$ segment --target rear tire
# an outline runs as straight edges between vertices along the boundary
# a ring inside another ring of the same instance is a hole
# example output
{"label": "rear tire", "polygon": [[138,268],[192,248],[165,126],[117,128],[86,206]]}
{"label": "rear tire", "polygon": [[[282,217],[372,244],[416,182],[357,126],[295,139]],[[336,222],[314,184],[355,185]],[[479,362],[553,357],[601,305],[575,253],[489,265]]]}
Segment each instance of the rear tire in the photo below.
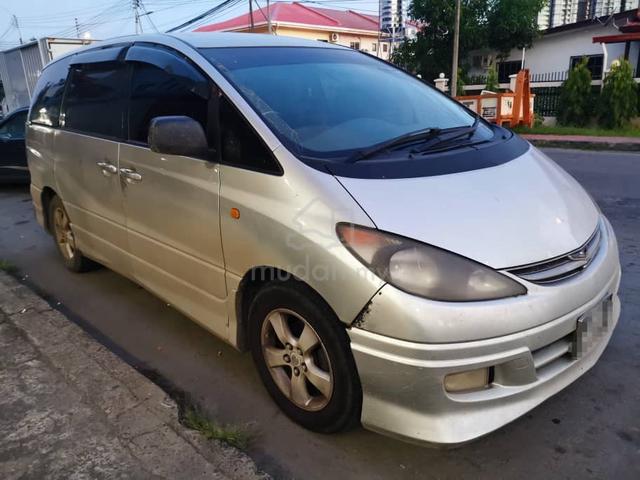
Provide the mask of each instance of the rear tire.
{"label": "rear tire", "polygon": [[75,246],[75,237],[72,230],[72,225],[60,197],[54,196],[49,203],[48,219],[51,231],[55,243],[62,258],[66,268],[77,273],[84,272],[95,268],[96,264],[92,261],[84,256],[80,250]]}
{"label": "rear tire", "polygon": [[267,390],[276,403],[287,416],[307,429],[322,433],[332,433],[349,429],[359,424],[362,401],[362,390],[345,328],[327,304],[307,286],[298,281],[269,283],[257,293],[249,308],[249,344],[256,367]]}

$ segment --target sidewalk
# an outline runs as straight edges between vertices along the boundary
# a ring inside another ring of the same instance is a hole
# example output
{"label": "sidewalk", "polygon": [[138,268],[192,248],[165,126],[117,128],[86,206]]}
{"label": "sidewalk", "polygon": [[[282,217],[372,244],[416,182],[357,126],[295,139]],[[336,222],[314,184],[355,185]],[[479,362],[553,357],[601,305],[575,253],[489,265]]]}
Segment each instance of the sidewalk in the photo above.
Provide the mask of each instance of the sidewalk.
{"label": "sidewalk", "polygon": [[577,148],[581,148],[599,150],[640,151],[640,137],[619,137],[597,136],[573,135],[532,134],[520,134],[521,136],[537,146],[548,147]]}
{"label": "sidewalk", "polygon": [[179,423],[176,404],[157,386],[104,347],[22,284],[0,271],[0,476],[3,480],[56,478],[123,479],[267,479],[266,475],[258,473],[253,462],[242,452],[215,441],[208,441],[198,433],[187,429]]}

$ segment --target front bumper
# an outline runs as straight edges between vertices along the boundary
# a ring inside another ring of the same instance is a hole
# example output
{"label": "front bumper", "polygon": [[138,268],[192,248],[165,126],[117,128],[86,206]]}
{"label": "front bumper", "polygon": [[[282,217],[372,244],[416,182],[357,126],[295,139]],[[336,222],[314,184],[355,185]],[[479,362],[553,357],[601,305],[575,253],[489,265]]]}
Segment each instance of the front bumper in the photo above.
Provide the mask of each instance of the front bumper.
{"label": "front bumper", "polygon": [[[388,316],[394,311],[391,304],[381,308],[375,306],[376,302],[385,303],[384,289],[378,300],[374,298],[360,324],[349,329],[351,345],[363,388],[362,425],[366,428],[410,441],[454,445],[466,442],[488,433],[514,420],[569,385],[594,365],[606,347],[620,315],[620,303],[617,293],[621,276],[614,234],[607,224],[610,235],[594,269],[567,283],[569,291],[575,291],[575,282],[586,282],[584,286],[593,287],[594,275],[599,278],[599,288],[589,291],[589,300],[563,314],[553,316],[514,333],[456,342],[447,342],[401,339],[365,329],[370,325],[379,326],[385,322],[389,325],[414,312],[413,322],[431,324],[430,335],[439,328],[448,333],[452,322],[438,322],[438,315],[424,317],[425,309],[410,308],[415,302],[415,297],[406,300],[404,309],[398,306],[393,317]],[[576,330],[578,319],[603,303],[606,299],[608,325],[588,351],[574,359],[568,346]],[[445,375],[493,366],[495,374],[489,388],[463,393],[449,393],[444,388]],[[474,313],[463,308],[457,322],[465,324]],[[566,292],[561,285],[554,287],[557,295],[563,296]],[[495,324],[504,323],[497,310]],[[426,332],[422,327],[416,333]],[[373,317],[382,314],[385,318]]]}

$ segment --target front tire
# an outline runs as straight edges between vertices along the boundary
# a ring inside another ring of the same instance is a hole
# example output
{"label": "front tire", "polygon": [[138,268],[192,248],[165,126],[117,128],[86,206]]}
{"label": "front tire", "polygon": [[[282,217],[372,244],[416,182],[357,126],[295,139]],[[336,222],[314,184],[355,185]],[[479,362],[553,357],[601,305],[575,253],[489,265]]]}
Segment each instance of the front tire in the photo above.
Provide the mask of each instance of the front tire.
{"label": "front tire", "polygon": [[270,283],[259,291],[253,300],[249,309],[250,347],[254,361],[265,387],[283,412],[291,419],[310,430],[323,433],[329,433],[346,430],[359,423],[362,400],[361,386],[345,329],[329,306],[307,286],[297,281]]}
{"label": "front tire", "polygon": [[72,225],[60,197],[55,196],[50,200],[48,215],[51,232],[59,252],[67,269],[78,273],[87,271],[95,267],[95,263],[85,257],[80,250],[76,247],[74,234],[72,229]]}

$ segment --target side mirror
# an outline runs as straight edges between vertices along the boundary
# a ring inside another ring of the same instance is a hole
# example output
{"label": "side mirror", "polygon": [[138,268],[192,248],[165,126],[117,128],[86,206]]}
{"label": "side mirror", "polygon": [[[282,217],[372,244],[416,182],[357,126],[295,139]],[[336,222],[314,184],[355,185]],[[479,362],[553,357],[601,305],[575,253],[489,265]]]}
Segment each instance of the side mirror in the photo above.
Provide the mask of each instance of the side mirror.
{"label": "side mirror", "polygon": [[208,144],[204,130],[200,123],[190,117],[184,116],[164,116],[153,118],[150,123],[148,137],[148,143],[152,151],[157,153],[202,158],[207,158],[208,154]]}

